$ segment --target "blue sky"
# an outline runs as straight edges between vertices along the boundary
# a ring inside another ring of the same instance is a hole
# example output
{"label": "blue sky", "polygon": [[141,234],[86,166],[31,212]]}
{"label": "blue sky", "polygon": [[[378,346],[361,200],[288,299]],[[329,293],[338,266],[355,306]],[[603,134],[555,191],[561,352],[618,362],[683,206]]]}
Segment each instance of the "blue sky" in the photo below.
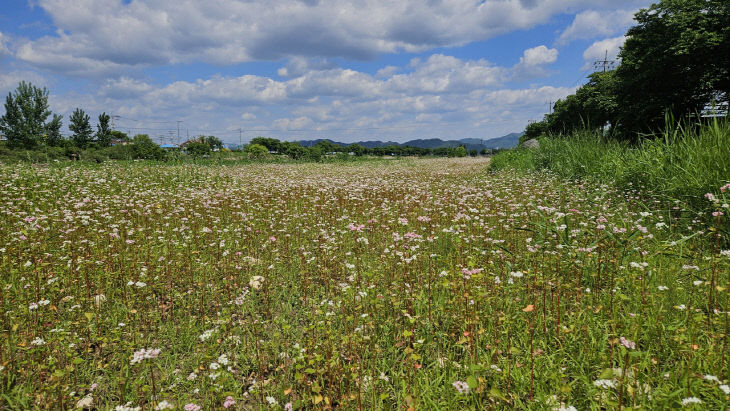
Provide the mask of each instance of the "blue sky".
{"label": "blue sky", "polygon": [[132,134],[145,133],[157,140],[177,140],[178,120],[183,140],[188,135],[213,134],[232,144],[262,135],[288,140],[326,138],[340,141],[377,140],[405,141],[416,138],[491,138],[523,130],[528,121],[542,118],[550,102],[572,93],[592,70],[592,63],[607,53],[614,60],[635,12],[651,2],[631,0],[399,0],[215,0],[4,0],[0,15],[0,93],[7,95],[22,79],[50,89],[52,110],[67,117],[78,106],[95,117],[103,111],[115,115],[118,128]]}

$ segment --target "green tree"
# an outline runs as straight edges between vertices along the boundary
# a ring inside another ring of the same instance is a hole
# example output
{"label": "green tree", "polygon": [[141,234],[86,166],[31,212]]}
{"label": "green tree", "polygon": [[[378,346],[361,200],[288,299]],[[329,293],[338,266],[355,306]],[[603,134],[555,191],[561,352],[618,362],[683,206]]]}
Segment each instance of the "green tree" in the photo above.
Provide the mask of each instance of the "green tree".
{"label": "green tree", "polygon": [[112,133],[111,135],[110,121],[111,117],[105,113],[100,114],[98,118],[98,123],[97,127],[96,140],[101,147],[107,147],[111,145]]}
{"label": "green tree", "polygon": [[198,158],[210,154],[211,150],[211,146],[201,141],[195,141],[188,143],[185,147],[186,152],[193,157]]}
{"label": "green tree", "polygon": [[246,151],[250,158],[260,159],[266,157],[270,151],[266,147],[260,144],[251,144],[246,147]]}
{"label": "green tree", "polygon": [[132,142],[132,150],[134,158],[139,159],[160,160],[164,158],[165,154],[164,150],[160,146],[153,142],[149,136],[145,134],[134,135]]}
{"label": "green tree", "polygon": [[125,133],[121,131],[117,130],[111,130],[110,132],[111,138],[110,142],[115,143],[120,143],[129,142],[130,140],[129,136]]}
{"label": "green tree", "polygon": [[58,146],[62,144],[63,140],[60,130],[62,126],[62,115],[53,114],[53,118],[47,123],[45,127],[46,137],[46,144],[50,146]]}
{"label": "green tree", "polygon": [[355,143],[346,147],[347,151],[350,152],[354,153],[355,156],[360,156],[364,155],[367,149],[363,146],[359,144]]}
{"label": "green tree", "polygon": [[223,141],[218,138],[214,136],[202,136],[201,141],[209,146],[211,150],[221,150],[223,147]]}
{"label": "green tree", "polygon": [[71,138],[74,144],[79,148],[84,149],[88,146],[92,139],[93,131],[90,122],[90,118],[81,108],[76,108],[70,118],[69,128],[73,133]]}
{"label": "green tree", "polygon": [[281,143],[281,149],[283,153],[293,159],[297,160],[306,157],[307,153],[307,149],[296,142],[289,142],[285,141]]}
{"label": "green tree", "polygon": [[259,136],[252,139],[250,142],[251,145],[261,145],[265,147],[268,151],[277,152],[281,152],[281,141],[277,139],[264,137]]}
{"label": "green tree", "polygon": [[30,149],[39,144],[46,129],[45,121],[51,114],[48,103],[48,92],[46,88],[39,88],[22,80],[14,92],[8,94],[5,103],[5,113],[0,119],[0,132],[6,137],[8,146],[13,147]]}
{"label": "green tree", "polygon": [[699,112],[709,101],[719,96],[726,102],[730,95],[730,0],[662,0],[646,9],[640,10],[635,16],[637,25],[629,29],[626,41],[620,54],[622,61],[616,71],[617,83],[618,122],[625,138],[635,140],[638,132],[655,132],[665,125],[665,114],[668,110],[675,118]]}

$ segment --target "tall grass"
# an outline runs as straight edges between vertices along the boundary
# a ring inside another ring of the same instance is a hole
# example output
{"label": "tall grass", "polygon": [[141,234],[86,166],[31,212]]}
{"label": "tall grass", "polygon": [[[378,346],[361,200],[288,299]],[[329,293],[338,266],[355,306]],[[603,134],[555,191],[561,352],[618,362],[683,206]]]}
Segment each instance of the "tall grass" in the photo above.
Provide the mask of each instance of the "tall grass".
{"label": "tall grass", "polygon": [[548,170],[566,179],[591,179],[614,184],[620,188],[638,190],[664,200],[678,201],[694,210],[702,210],[712,205],[704,198],[704,193],[715,192],[730,179],[730,123],[726,120],[716,120],[709,124],[684,126],[680,125],[668,126],[659,138],[647,139],[635,147],[621,142],[604,139],[600,134],[592,132],[581,132],[568,136],[541,138],[539,149],[519,149],[499,154],[492,159],[491,168],[497,170],[506,168]]}

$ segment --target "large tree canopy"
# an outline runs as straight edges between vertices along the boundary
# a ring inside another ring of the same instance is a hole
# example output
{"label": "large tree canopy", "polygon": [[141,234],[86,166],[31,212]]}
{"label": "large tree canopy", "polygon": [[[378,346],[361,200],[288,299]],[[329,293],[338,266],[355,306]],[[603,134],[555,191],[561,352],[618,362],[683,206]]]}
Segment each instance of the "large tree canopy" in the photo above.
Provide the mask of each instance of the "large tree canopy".
{"label": "large tree canopy", "polygon": [[[5,135],[9,145],[14,147],[31,148],[39,144],[47,129],[46,120],[51,114],[48,102],[48,91],[44,88],[39,88],[23,81],[18,86],[14,92],[7,95],[5,105],[5,113],[0,119],[0,132]],[[60,129],[60,117],[58,120]]]}
{"label": "large tree canopy", "polygon": [[626,137],[636,136],[638,132],[656,132],[664,126],[666,111],[672,113],[675,118],[700,112],[707,103],[716,98],[727,99],[730,93],[730,0],[663,0],[648,8],[640,10],[635,16],[637,24],[628,31],[626,41],[620,54],[622,61],[616,71],[617,82],[618,126]]}

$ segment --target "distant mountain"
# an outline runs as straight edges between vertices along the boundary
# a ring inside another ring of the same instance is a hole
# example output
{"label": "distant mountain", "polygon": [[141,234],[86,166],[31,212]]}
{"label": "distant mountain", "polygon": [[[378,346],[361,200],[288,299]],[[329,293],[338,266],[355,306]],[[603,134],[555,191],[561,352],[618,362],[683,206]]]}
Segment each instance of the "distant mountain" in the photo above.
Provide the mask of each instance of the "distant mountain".
{"label": "distant mountain", "polygon": [[[484,148],[491,149],[512,148],[517,146],[520,136],[524,133],[511,133],[504,136],[491,139],[484,139],[468,138],[457,140],[425,139],[417,139],[408,141],[404,143],[400,143],[389,141],[362,141],[357,143],[367,148],[382,147],[391,145],[398,146],[407,146],[431,149],[445,147],[456,147],[460,145],[464,145],[469,150],[475,149],[480,150]],[[298,141],[299,144],[306,147],[310,147],[315,145],[321,141],[327,141],[334,144],[345,146],[352,144],[338,142],[327,139],[318,139],[314,140],[308,140]]]}

